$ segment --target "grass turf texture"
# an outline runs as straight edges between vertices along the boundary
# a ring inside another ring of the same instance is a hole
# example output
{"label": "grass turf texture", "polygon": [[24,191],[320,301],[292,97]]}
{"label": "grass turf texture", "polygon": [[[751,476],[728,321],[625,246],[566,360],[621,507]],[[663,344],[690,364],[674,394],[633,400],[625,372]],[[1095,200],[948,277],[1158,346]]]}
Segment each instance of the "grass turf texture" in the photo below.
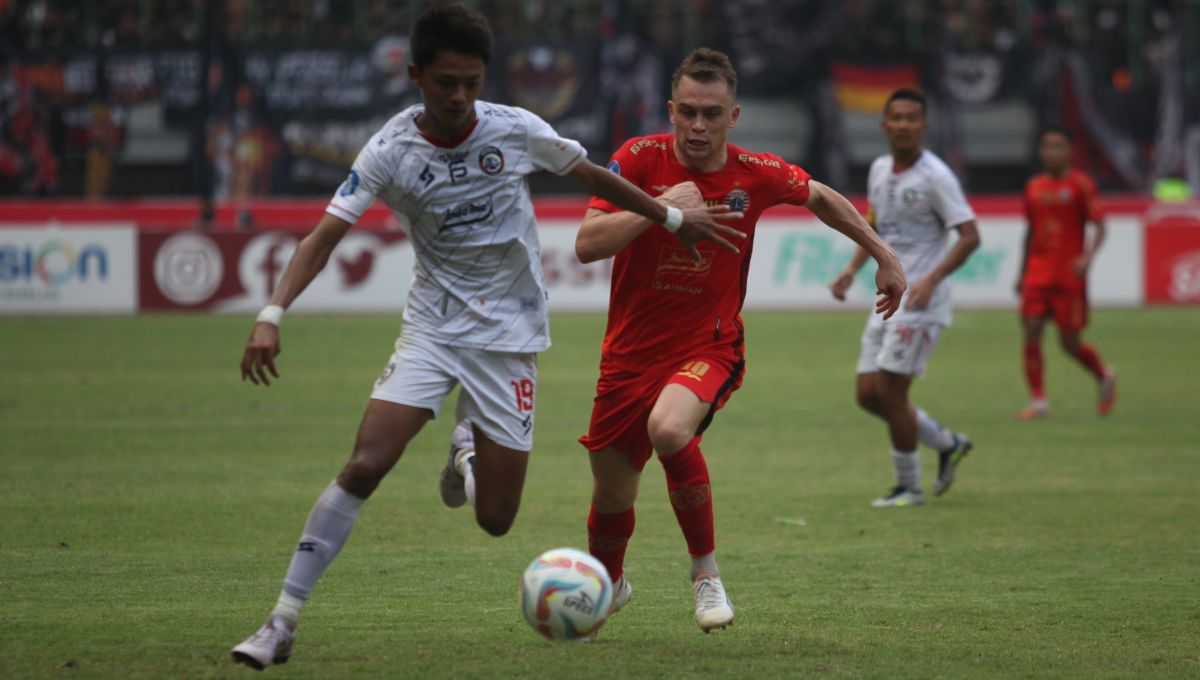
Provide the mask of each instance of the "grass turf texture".
{"label": "grass turf texture", "polygon": [[[978,444],[950,494],[916,510],[880,511],[867,507],[892,481],[884,428],[852,404],[853,369],[862,317],[858,314],[751,314],[747,381],[703,441],[714,481],[720,564],[738,613],[733,628],[705,637],[693,623],[685,553],[656,463],[648,466],[627,565],[636,596],[591,645],[546,642],[526,626],[516,605],[519,574],[531,558],[550,546],[584,546],[590,482],[583,451],[574,441],[587,425],[604,320],[598,316],[555,317],[555,347],[542,357],[535,450],[520,516],[508,537],[493,540],[474,527],[470,511],[442,508],[435,486],[452,422],[452,406],[417,439],[365,509],[347,547],[318,586],[304,614],[293,660],[269,672],[290,677],[503,677],[565,674],[575,677],[785,676],[946,677],[1196,677],[1200,672],[1200,439],[1196,395],[1200,314],[1188,308],[1098,312],[1087,336],[1120,371],[1119,400],[1110,419],[1094,415],[1095,384],[1047,338],[1047,383],[1054,410],[1050,420],[1024,423],[1010,417],[1024,401],[1016,320],[1011,313],[960,313],[914,393],[915,401]],[[307,511],[348,455],[371,381],[384,366],[398,323],[393,317],[288,317],[280,381],[268,390],[240,383],[236,366],[250,322],[244,317],[153,316],[136,318],[9,318],[0,323],[0,514],[0,677],[239,677],[253,672],[231,664],[227,650],[259,626],[275,598]],[[924,453],[924,486],[931,489],[937,456]]]}

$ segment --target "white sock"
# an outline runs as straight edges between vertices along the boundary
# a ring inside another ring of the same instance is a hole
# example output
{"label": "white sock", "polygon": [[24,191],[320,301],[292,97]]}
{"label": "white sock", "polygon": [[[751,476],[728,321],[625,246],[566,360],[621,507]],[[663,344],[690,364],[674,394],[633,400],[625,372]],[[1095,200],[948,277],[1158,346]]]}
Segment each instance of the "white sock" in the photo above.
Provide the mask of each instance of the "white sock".
{"label": "white sock", "polygon": [[919,490],[920,470],[920,463],[919,450],[908,452],[892,449],[891,453],[896,475],[897,485],[909,490]]}
{"label": "white sock", "polygon": [[305,600],[290,594],[284,589],[280,594],[271,616],[281,616],[292,624],[293,628],[297,624],[301,609],[305,603]]}
{"label": "white sock", "polygon": [[464,451],[463,454],[457,455],[455,459],[455,468],[464,478],[464,489],[468,503],[475,508],[476,496],[475,463],[475,451]]}
{"label": "white sock", "polygon": [[918,436],[921,443],[940,451],[949,449],[954,447],[956,443],[953,434],[921,408],[915,408]]}
{"label": "white sock", "polygon": [[715,551],[704,555],[691,557],[691,577],[693,582],[701,572],[714,576],[719,577],[719,570],[715,558]]}
{"label": "white sock", "polygon": [[[325,490],[312,508],[288,570],[283,589],[285,593],[302,602],[308,598],[314,585],[341,549],[349,535],[364,500],[349,493],[333,482]],[[274,613],[287,617],[289,607],[295,609],[293,616],[298,616],[299,608],[294,606],[294,601],[288,601]]]}

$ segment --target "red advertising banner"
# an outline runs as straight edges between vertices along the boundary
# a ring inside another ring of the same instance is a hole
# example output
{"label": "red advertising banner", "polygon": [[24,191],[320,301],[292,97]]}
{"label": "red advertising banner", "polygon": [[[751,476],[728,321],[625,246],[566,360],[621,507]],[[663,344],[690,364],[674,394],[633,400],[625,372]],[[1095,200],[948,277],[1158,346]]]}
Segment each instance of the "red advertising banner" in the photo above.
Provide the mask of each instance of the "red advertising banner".
{"label": "red advertising banner", "polygon": [[1193,205],[1164,210],[1152,210],[1146,214],[1145,231],[1145,302],[1157,303],[1200,305],[1200,206]]}
{"label": "red advertising banner", "polygon": [[[144,311],[197,310],[224,312],[251,312],[265,304],[304,233],[283,231],[253,232],[141,232],[138,240],[139,309]],[[350,232],[337,247],[326,266],[297,302],[296,309],[350,312],[397,311],[402,308],[412,274],[412,254],[404,233]]]}

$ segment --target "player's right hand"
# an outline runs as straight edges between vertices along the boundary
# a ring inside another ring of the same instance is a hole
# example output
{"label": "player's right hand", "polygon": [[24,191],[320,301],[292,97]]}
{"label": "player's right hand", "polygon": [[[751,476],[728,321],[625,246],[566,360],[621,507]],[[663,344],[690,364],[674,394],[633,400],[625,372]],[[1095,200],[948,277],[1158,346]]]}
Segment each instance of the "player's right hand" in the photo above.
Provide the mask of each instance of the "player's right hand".
{"label": "player's right hand", "polygon": [[876,302],[875,308],[876,312],[882,314],[883,319],[888,319],[899,309],[901,301],[907,288],[907,283],[900,262],[894,258],[880,263],[876,276],[877,292],[880,297]]}
{"label": "player's right hand", "polygon": [[841,301],[845,301],[847,292],[853,284],[854,275],[851,272],[843,270],[829,285],[829,289],[836,300]]}
{"label": "player's right hand", "polygon": [[248,379],[255,385],[263,384],[267,387],[271,384],[267,376],[267,370],[275,378],[279,377],[273,360],[280,354],[281,350],[278,327],[273,324],[265,322],[257,322],[250,335],[241,362],[242,381]]}
{"label": "player's right hand", "polygon": [[739,248],[725,237],[737,240],[746,239],[746,234],[738,230],[720,223],[743,219],[744,213],[731,211],[726,204],[712,206],[683,209],[684,220],[676,234],[692,254],[694,260],[698,265],[701,261],[698,251],[694,248],[694,243],[705,240],[714,242],[719,246],[733,253],[740,253]]}

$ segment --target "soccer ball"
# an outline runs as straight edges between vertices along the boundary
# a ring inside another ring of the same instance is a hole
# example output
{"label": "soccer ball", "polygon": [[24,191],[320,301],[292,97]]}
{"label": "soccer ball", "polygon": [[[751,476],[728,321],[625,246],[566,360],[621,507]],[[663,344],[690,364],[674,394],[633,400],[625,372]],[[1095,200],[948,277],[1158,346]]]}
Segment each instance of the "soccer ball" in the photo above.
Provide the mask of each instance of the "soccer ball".
{"label": "soccer ball", "polygon": [[542,635],[552,640],[574,640],[597,631],[604,623],[610,607],[613,594],[612,582],[604,566],[590,554],[571,548],[559,548],[545,552],[533,560],[523,574],[520,597],[523,613],[529,624]]}

